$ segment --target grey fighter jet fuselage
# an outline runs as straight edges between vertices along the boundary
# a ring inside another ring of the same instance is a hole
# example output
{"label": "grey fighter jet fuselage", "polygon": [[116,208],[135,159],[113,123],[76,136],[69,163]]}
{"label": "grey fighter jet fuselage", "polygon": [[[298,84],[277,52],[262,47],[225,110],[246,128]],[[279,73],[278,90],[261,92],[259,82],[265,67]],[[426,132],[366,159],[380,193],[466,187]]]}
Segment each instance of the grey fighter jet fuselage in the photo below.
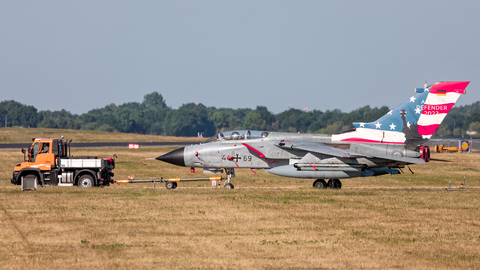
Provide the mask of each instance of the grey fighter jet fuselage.
{"label": "grey fighter jet fuselage", "polygon": [[[370,123],[353,123],[354,131],[334,135],[291,133],[245,130],[238,130],[222,132],[199,144],[180,148],[159,157],[156,159],[177,165],[194,168],[203,168],[205,173],[222,173],[224,168],[228,176],[224,187],[234,188],[230,182],[236,168],[263,169],[267,172],[285,177],[318,179],[313,183],[316,188],[341,188],[341,183],[339,179],[401,173],[399,169],[409,164],[424,164],[430,160],[429,146],[422,146],[431,136],[460,95],[465,93],[465,89],[469,82],[441,82],[424,89],[416,89],[416,94],[378,120]],[[330,179],[327,184],[326,179]]]}
{"label": "grey fighter jet fuselage", "polygon": [[[176,165],[194,168],[203,168],[205,173],[215,173],[222,172],[223,167],[227,172],[227,176],[232,177],[234,168],[263,169],[267,172],[281,176],[299,178],[328,179],[336,179],[387,174],[398,174],[398,168],[410,163],[425,163],[424,159],[419,159],[421,153],[415,150],[407,149],[406,145],[392,144],[344,143],[332,143],[332,135],[291,133],[238,130],[223,132],[202,143],[181,148],[156,158]],[[265,137],[251,137],[244,134],[264,134]],[[327,186],[326,182],[322,185]]]}

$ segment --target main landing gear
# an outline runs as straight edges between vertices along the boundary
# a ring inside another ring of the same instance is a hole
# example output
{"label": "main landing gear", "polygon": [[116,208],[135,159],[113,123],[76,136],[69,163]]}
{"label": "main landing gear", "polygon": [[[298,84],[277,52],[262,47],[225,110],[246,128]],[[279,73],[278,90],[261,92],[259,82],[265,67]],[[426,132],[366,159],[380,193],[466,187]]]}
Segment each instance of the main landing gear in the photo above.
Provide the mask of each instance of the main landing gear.
{"label": "main landing gear", "polygon": [[342,185],[341,181],[338,179],[331,179],[327,182],[323,179],[318,179],[314,181],[313,186],[315,188],[323,189],[326,188],[337,189],[341,189]]}

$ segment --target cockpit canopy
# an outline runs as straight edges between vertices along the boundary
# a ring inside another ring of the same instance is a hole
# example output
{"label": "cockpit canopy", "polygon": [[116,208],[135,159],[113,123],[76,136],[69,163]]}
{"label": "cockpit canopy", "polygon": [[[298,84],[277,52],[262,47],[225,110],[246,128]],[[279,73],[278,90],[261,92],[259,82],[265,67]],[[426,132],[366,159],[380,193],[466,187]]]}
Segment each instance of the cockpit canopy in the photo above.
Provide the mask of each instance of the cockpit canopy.
{"label": "cockpit canopy", "polygon": [[219,141],[240,140],[244,140],[253,139],[263,138],[267,137],[270,133],[270,131],[245,130],[230,130],[232,131],[227,131],[219,133],[216,135],[200,143],[202,144],[214,142]]}

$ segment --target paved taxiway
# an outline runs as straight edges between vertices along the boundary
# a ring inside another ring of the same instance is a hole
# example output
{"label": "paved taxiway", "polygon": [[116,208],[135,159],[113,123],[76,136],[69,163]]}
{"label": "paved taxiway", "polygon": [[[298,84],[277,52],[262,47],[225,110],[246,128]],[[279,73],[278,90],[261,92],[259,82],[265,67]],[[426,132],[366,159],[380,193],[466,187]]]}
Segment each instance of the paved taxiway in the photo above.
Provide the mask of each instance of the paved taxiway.
{"label": "paved taxiway", "polygon": [[[94,143],[72,143],[70,148],[92,148],[115,147],[121,147],[128,148],[129,144],[137,144],[141,147],[164,146],[184,146],[193,144],[197,144],[199,142],[96,142]],[[31,145],[31,143],[21,143],[19,144],[0,144],[0,149],[14,149],[29,148]]]}

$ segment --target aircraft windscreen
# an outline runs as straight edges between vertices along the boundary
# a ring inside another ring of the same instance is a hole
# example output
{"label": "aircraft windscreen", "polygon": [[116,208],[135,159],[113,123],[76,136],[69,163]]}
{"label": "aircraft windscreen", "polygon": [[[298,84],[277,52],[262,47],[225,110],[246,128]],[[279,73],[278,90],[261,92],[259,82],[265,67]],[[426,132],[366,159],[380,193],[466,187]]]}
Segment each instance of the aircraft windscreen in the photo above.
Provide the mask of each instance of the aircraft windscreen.
{"label": "aircraft windscreen", "polygon": [[202,142],[202,144],[214,142],[222,140],[239,140],[265,138],[271,133],[268,131],[244,130],[231,130],[233,131],[228,131],[222,132]]}

